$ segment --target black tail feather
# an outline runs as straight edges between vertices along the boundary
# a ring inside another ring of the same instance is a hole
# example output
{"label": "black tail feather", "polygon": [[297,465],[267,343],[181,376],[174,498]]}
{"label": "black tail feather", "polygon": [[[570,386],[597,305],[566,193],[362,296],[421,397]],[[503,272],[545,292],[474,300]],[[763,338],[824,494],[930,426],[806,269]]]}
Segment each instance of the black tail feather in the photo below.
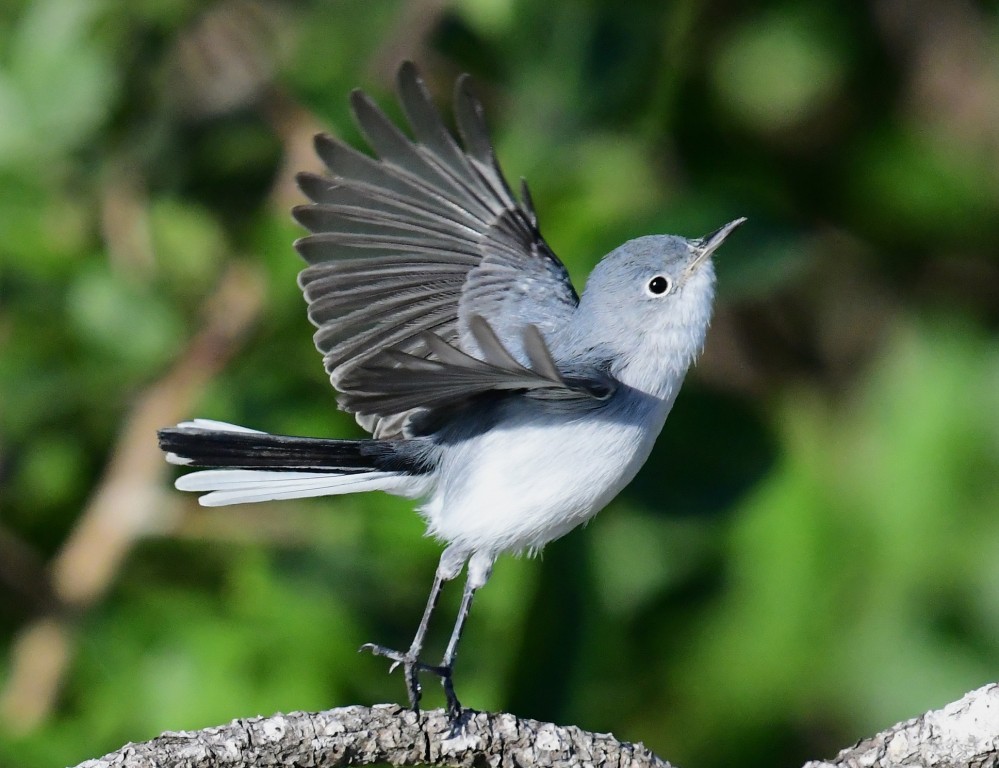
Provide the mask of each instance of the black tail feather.
{"label": "black tail feather", "polygon": [[211,430],[187,427],[160,429],[158,435],[160,449],[176,456],[175,462],[187,466],[201,468],[263,469],[275,471],[314,471],[347,474],[376,471],[403,471],[415,474],[424,471],[402,448],[405,441],[361,440],[342,440],[286,436],[248,431]]}

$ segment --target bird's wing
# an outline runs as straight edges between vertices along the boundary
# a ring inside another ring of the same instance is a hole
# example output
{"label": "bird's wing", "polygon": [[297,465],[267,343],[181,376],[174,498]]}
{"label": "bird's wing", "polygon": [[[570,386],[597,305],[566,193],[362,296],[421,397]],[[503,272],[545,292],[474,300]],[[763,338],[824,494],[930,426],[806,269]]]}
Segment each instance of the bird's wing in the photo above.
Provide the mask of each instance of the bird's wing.
{"label": "bird's wing", "polygon": [[419,424],[440,423],[441,418],[485,397],[515,393],[559,403],[566,408],[596,406],[608,400],[618,387],[616,380],[598,369],[574,372],[572,376],[563,375],[553,360],[541,333],[534,324],[524,326],[519,340],[528,364],[522,364],[506,347],[483,316],[471,315],[468,322],[469,333],[480,351],[479,356],[473,356],[446,342],[434,333],[423,331],[418,339],[422,347],[413,353],[394,348],[383,349],[353,367],[342,379],[340,403],[348,411],[358,413],[376,413],[384,417],[419,414]]}
{"label": "bird's wing", "polygon": [[[408,138],[360,91],[352,95],[353,114],[377,157],[369,157],[327,136],[317,137],[316,147],[331,176],[299,175],[299,184],[312,203],[295,209],[295,218],[312,233],[295,244],[309,265],[298,279],[309,305],[309,318],[319,328],[313,337],[336,389],[349,374],[356,383],[361,372],[375,390],[382,384],[370,379],[397,376],[391,366],[359,366],[390,347],[395,353],[429,359],[434,353],[424,341],[429,331],[450,345],[474,355],[481,351],[468,324],[471,315],[482,315],[514,352],[521,355],[520,329],[529,323],[548,333],[560,325],[579,302],[564,267],[542,238],[525,183],[521,203],[515,199],[498,166],[478,102],[465,76],[456,85],[455,116],[463,147],[445,127],[414,65],[407,62],[399,69],[398,86],[402,104],[415,139]],[[359,423],[381,438],[401,434],[406,412],[385,418],[373,403],[355,409]]]}

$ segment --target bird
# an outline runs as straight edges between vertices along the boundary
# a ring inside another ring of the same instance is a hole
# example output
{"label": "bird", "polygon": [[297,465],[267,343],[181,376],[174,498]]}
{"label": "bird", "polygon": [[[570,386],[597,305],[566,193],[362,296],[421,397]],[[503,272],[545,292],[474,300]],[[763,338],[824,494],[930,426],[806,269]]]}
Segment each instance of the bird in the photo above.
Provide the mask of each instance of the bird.
{"label": "bird", "polygon": [[[157,432],[168,461],[195,470],[176,479],[177,489],[201,493],[200,504],[212,506],[378,491],[416,500],[428,533],[444,545],[421,620],[409,648],[401,652],[372,642],[361,647],[403,668],[409,706],[418,711],[422,693],[420,674],[436,675],[443,685],[448,713],[457,719],[463,709],[452,684],[458,647],[476,592],[485,585],[500,554],[532,554],[592,518],[628,484],[649,456],[691,365],[702,350],[712,313],[716,280],[712,256],[744,219],[739,217],[700,239],[656,234],[634,238],[609,253],[594,267],[581,294],[575,290],[566,269],[544,239],[526,181],[515,196],[499,165],[480,103],[467,73],[456,80],[453,102],[456,136],[445,124],[415,64],[403,62],[395,82],[410,134],[403,131],[360,89],[349,96],[354,117],[373,154],[364,153],[325,133],[315,137],[315,149],[327,172],[298,174],[298,185],[310,202],[293,208],[293,217],[309,232],[294,243],[307,265],[298,275],[318,349],[342,410],[353,414],[370,439],[338,439],[276,435],[209,419],[194,419]],[[444,585],[464,572],[465,581],[457,617],[439,664],[423,659],[425,637]]]}

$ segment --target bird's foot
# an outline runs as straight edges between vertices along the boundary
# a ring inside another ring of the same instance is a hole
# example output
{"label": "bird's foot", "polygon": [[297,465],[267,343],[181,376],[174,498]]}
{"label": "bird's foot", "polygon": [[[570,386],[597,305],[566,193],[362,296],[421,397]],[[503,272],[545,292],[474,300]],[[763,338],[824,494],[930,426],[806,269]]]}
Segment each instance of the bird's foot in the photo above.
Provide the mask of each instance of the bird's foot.
{"label": "bird's foot", "polygon": [[457,727],[460,722],[462,713],[462,707],[454,691],[452,676],[453,669],[451,665],[436,668],[439,675],[440,675],[446,698],[448,716],[453,726]]}
{"label": "bird's foot", "polygon": [[389,669],[390,673],[402,665],[405,676],[409,703],[414,712],[419,710],[419,703],[422,696],[422,687],[417,676],[421,672],[429,672],[441,678],[446,698],[448,715],[452,722],[457,723],[463,710],[454,691],[452,676],[453,669],[452,665],[433,665],[420,661],[413,651],[402,652],[372,643],[366,643],[358,650],[369,651],[375,655],[389,659],[392,663]]}
{"label": "bird's foot", "polygon": [[411,708],[415,711],[419,711],[419,704],[422,694],[422,687],[418,678],[418,673],[425,670],[440,675],[439,668],[422,662],[413,651],[401,652],[379,645],[371,643],[363,644],[358,651],[369,651],[373,654],[389,659],[392,663],[389,669],[390,674],[402,665],[406,682],[408,700]]}

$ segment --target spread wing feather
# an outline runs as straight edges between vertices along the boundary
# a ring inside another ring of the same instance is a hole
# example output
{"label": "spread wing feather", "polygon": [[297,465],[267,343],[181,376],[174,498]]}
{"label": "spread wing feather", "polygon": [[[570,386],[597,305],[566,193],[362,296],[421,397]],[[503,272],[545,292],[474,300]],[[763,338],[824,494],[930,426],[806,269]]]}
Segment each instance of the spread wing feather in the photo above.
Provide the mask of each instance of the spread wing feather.
{"label": "spread wing feather", "polygon": [[482,351],[482,358],[467,354],[432,333],[422,334],[419,340],[432,357],[409,353],[395,348],[384,348],[351,370],[342,380],[341,405],[350,412],[375,412],[387,416],[457,410],[483,395],[514,391],[581,407],[598,404],[608,398],[617,384],[608,376],[594,369],[567,379],[556,367],[539,331],[532,324],[524,327],[524,344],[531,349],[531,365],[522,365],[506,348],[486,321],[479,316],[472,316],[470,328]]}
{"label": "spread wing feather", "polygon": [[[477,392],[491,380],[500,390],[514,388],[512,382],[561,379],[543,338],[564,323],[579,302],[565,269],[541,237],[525,183],[521,203],[514,197],[497,163],[479,102],[473,95],[468,77],[459,78],[454,98],[455,118],[462,144],[446,128],[413,64],[405,63],[397,75],[399,95],[413,138],[406,135],[363,92],[352,93],[351,102],[359,127],[376,156],[368,156],[328,136],[317,136],[316,149],[330,175],[301,174],[298,184],[313,203],[294,209],[295,218],[311,232],[295,245],[309,265],[298,278],[317,329],[314,338],[332,382],[341,391],[340,404],[356,413],[359,423],[379,437],[400,436],[411,411],[428,409],[419,399],[432,389],[435,404]],[[480,355],[490,374],[467,363]],[[439,380],[445,371],[456,378],[447,386]]]}

